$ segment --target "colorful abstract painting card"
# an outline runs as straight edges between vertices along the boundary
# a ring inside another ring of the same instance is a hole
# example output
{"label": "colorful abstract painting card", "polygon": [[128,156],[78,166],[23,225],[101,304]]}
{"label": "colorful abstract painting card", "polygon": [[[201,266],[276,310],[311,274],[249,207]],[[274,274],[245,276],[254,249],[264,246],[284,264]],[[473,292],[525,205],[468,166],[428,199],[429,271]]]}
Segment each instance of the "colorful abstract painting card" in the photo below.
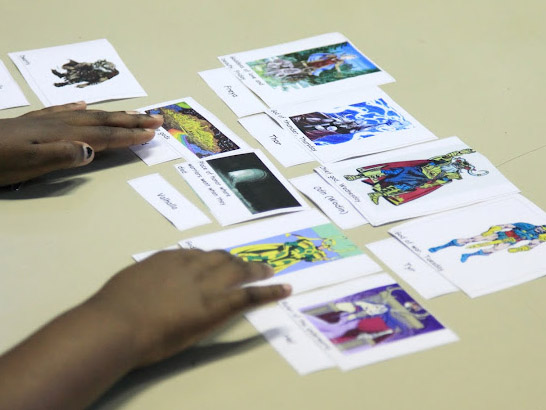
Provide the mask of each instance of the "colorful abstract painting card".
{"label": "colorful abstract painting card", "polygon": [[281,216],[248,225],[198,237],[179,241],[180,246],[184,248],[199,248],[204,250],[223,249],[249,262],[261,262],[269,265],[275,270],[275,277],[258,283],[265,285],[276,283],[290,283],[296,293],[380,271],[380,267],[366,255],[318,210],[310,210]]}
{"label": "colorful abstract painting card", "polygon": [[342,229],[349,229],[368,224],[368,222],[345,197],[318,175],[314,173],[290,179],[290,182],[301,192],[311,200],[331,219]]}
{"label": "colorful abstract painting card", "polygon": [[244,84],[255,93],[271,107],[316,99],[330,94],[344,92],[359,88],[393,82],[393,78],[363,54],[340,33],[329,33],[301,40],[260,49],[233,54],[219,57],[220,61]]}
{"label": "colorful abstract painting card", "polygon": [[396,150],[318,167],[314,170],[342,193],[373,226],[456,208],[520,191],[500,173],[486,157],[472,149],[455,136]]}
{"label": "colorful abstract painting card", "polygon": [[323,163],[333,162],[349,158],[376,153],[435,139],[437,138],[387,95],[376,86],[368,89],[350,92],[320,100],[307,102],[289,106],[277,107],[267,111],[281,126],[285,131],[298,140],[304,149]]}
{"label": "colorful abstract painting card", "polygon": [[239,119],[239,123],[278,161],[284,166],[287,167],[315,161],[315,158],[306,152],[294,138],[287,134],[271,117],[264,113],[244,117]]}
{"label": "colorful abstract painting card", "polygon": [[224,67],[203,71],[198,73],[209,86],[226,104],[238,117],[244,117],[250,115],[264,112],[267,108],[261,100],[239,80],[231,74],[229,69]]}
{"label": "colorful abstract painting card", "polygon": [[432,216],[403,224],[390,230],[391,234],[437,270],[471,297],[476,297],[523,283],[546,275],[546,213],[520,194]]}
{"label": "colorful abstract painting card", "polygon": [[414,288],[420,295],[427,299],[458,291],[459,289],[449,281],[435,269],[394,238],[387,239],[367,244],[366,247],[371,251],[386,265],[395,273],[408,284]]}
{"label": "colorful abstract painting card", "polygon": [[279,303],[302,329],[307,336],[337,363],[342,370],[347,370],[403,355],[450,343],[458,340],[457,336],[443,325],[408,294],[388,274],[379,274],[353,280],[342,284],[293,297]]}
{"label": "colorful abstract painting card", "polygon": [[13,79],[6,67],[2,61],[0,61],[0,109],[4,109],[16,107],[29,105],[29,104],[17,83]]}
{"label": "colorful abstract painting card", "polygon": [[20,71],[31,88],[45,106],[58,105],[78,101],[84,101],[91,103],[108,100],[138,97],[147,95],[121,59],[111,44],[105,39],[40,49],[9,53],[10,57]]}
{"label": "colorful abstract painting card", "polygon": [[151,114],[159,114],[163,116],[164,120],[163,126],[157,129],[155,137],[151,141],[130,148],[147,164],[152,165],[176,159],[184,158],[189,161],[201,158],[226,155],[235,151],[249,148],[247,144],[243,141],[215,116],[190,97],[161,103],[139,109],[139,111]]}
{"label": "colorful abstract painting card", "polygon": [[303,199],[261,151],[256,150],[242,153],[237,152],[227,156],[189,162],[175,165],[176,169],[209,208],[220,224],[224,226],[236,223],[273,215],[302,210],[308,208]]}

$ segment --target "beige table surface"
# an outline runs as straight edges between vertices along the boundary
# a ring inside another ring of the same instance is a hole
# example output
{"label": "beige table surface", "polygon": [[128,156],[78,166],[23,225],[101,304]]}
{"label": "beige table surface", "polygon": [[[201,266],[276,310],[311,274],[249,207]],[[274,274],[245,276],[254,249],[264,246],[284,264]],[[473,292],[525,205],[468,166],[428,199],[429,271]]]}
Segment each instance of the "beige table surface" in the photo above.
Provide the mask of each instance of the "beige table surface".
{"label": "beige table surface", "polygon": [[[510,2],[501,0],[411,2],[292,0],[266,2],[236,1],[59,1],[1,1],[0,10],[1,31],[0,56],[31,102],[30,107],[1,111],[0,117],[14,116],[42,106],[9,60],[6,53],[107,37],[148,93],[149,97],[98,104],[94,107],[113,110],[134,108],[186,96],[194,97],[254,147],[258,145],[236,121],[236,117],[198,76],[196,72],[221,66],[215,56],[281,43],[327,32],[340,31],[398,80],[384,88],[397,102],[440,137],[456,135],[487,156],[527,197],[546,208],[542,166],[546,154],[544,101],[546,65],[546,7],[543,0]],[[546,409],[544,369],[546,365],[546,278],[473,300],[459,293],[423,302],[426,307],[459,335],[461,342],[347,372],[329,370],[301,377],[241,318],[207,341],[213,345],[196,349],[123,381],[96,406],[105,409],[347,409]],[[4,351],[51,317],[84,299],[119,269],[130,263],[132,253],[168,246],[183,238],[221,229],[217,223],[184,232],[177,231],[130,188],[126,180],[158,171],[193,201],[198,201],[169,163],[148,167],[127,150],[100,156],[86,170],[54,175],[26,185],[21,192],[0,194],[0,243],[2,267],[0,278],[0,351]],[[351,229],[347,235],[362,244],[388,237],[387,227]],[[311,164],[281,170],[290,178],[311,172]]]}

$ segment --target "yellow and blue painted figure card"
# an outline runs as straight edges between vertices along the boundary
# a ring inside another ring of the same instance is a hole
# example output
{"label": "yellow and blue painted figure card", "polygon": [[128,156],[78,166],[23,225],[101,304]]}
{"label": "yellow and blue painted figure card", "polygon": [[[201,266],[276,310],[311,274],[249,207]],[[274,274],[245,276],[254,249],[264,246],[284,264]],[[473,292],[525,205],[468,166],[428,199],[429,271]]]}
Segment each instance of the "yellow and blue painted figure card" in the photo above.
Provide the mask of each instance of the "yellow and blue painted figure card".
{"label": "yellow and blue painted figure card", "polygon": [[197,248],[206,250],[223,249],[247,261],[268,263],[275,271],[274,277],[258,283],[268,284],[275,283],[291,283],[296,293],[380,271],[379,266],[360,250],[357,245],[317,210],[308,210],[268,219],[248,225],[180,241],[179,244],[184,248]]}
{"label": "yellow and blue painted figure card", "polygon": [[473,297],[499,290],[540,277],[546,273],[546,213],[521,195],[515,195],[501,200],[487,202],[410,222],[392,229],[390,233],[457,286]]}

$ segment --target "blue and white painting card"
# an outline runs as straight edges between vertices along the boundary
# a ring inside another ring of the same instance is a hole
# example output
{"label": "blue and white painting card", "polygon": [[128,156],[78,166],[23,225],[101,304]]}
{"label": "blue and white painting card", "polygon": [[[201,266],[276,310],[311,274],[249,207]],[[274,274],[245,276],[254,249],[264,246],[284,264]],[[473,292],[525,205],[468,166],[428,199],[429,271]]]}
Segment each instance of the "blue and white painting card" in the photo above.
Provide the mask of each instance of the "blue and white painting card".
{"label": "blue and white painting card", "polygon": [[443,211],[492,199],[498,197],[519,192],[518,188],[505,178],[484,155],[480,154],[456,137],[451,137],[382,153],[321,166],[315,169],[317,173],[342,193],[373,226]]}
{"label": "blue and white painting card", "polygon": [[230,155],[217,158],[213,157],[175,165],[175,168],[208,207],[222,226],[279,214],[303,210],[309,208],[304,200],[299,194],[260,150],[242,152],[236,151]]}
{"label": "blue and white painting card", "polygon": [[389,268],[423,297],[428,299],[459,291],[457,287],[450,282],[434,268],[421,259],[414,253],[397,240],[393,238],[390,238],[367,244],[366,247],[371,251]]}
{"label": "blue and white painting card", "polygon": [[239,80],[234,76],[228,68],[224,67],[199,72],[200,76],[209,86],[239,118],[254,114],[263,113],[267,108],[263,102],[248,88]]}
{"label": "blue and white painting card", "polygon": [[212,222],[202,211],[193,204],[158,173],[132,179],[128,181],[129,185],[134,189],[151,205],[168,220],[179,230],[185,230]]}
{"label": "blue and white painting card", "polygon": [[45,106],[58,105],[78,101],[93,103],[101,101],[146,96],[146,93],[126,66],[112,45],[105,39],[96,40],[66,45],[9,53],[10,57],[34,92]]}
{"label": "blue and white painting card", "polygon": [[266,339],[277,352],[301,375],[306,375],[318,371],[334,367],[337,365],[332,358],[326,354],[309,338],[305,334],[301,328],[286,314],[285,310],[278,305],[273,305],[244,314],[247,319]]}
{"label": "blue and white painting card", "polygon": [[512,196],[467,207],[405,223],[390,230],[391,234],[471,297],[476,297],[517,285],[546,275],[546,213],[530,201],[519,194]]}
{"label": "blue and white painting card", "polygon": [[262,262],[272,267],[275,273],[273,277],[257,283],[265,285],[284,283],[292,285],[295,294],[319,287],[348,280],[360,276],[377,272],[381,269],[376,263],[359,249],[357,245],[317,210],[309,210],[272,218],[247,225],[180,241],[179,245],[183,248],[197,248],[205,250],[222,249],[249,262]]}
{"label": "blue and white painting card", "polygon": [[458,340],[458,337],[441,323],[397,284],[389,275],[383,273],[368,276],[323,289],[294,296],[279,303],[298,326],[323,352],[331,357],[343,371],[450,343]]}
{"label": "blue and white painting card", "polygon": [[292,103],[313,100],[330,94],[346,92],[353,89],[393,82],[393,78],[357,49],[346,37],[339,33],[330,33],[273,46],[219,57],[220,61],[243,83],[271,107]]}
{"label": "blue and white painting card", "polygon": [[318,175],[314,173],[295,178],[289,180],[295,187],[312,201],[335,223],[342,229],[349,229],[368,224],[368,221],[357,211],[355,207],[334,188]]}
{"label": "blue and white painting card", "polygon": [[280,163],[285,167],[287,167],[315,161],[314,157],[306,152],[303,147],[282,129],[271,117],[264,113],[244,117],[239,119],[239,123]]}
{"label": "blue and white painting card", "polygon": [[423,126],[385,93],[376,86],[330,96],[324,99],[287,106],[273,108],[267,111],[285,131],[296,139],[304,149],[322,163],[327,163],[389,150],[436,139],[435,135]]}
{"label": "blue and white painting card", "polygon": [[142,113],[163,115],[164,123],[156,131],[154,138],[149,142],[131,147],[132,151],[148,165],[153,165],[171,160],[183,158],[189,161],[201,158],[226,156],[235,151],[248,150],[249,146],[214,115],[191,97],[187,97],[160,103],[138,109]]}
{"label": "blue and white painting card", "polygon": [[10,108],[29,105],[29,104],[23,93],[18,85],[10,74],[6,67],[2,61],[0,61],[0,110]]}

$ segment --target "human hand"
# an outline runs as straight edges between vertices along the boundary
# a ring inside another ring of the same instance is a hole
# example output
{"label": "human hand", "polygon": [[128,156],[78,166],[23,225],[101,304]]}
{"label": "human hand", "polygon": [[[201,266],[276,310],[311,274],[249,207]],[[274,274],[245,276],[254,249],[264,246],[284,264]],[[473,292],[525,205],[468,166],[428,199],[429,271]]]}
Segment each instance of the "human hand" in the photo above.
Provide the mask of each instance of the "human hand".
{"label": "human hand", "polygon": [[19,117],[0,120],[0,186],[21,182],[56,170],[88,165],[94,158],[94,152],[114,148],[120,148],[144,143],[152,139],[156,128],[162,124],[163,120],[161,116],[94,110],[87,110],[84,102],[51,107],[28,113]]}
{"label": "human hand", "polygon": [[116,275],[94,296],[87,302],[102,310],[110,317],[118,317],[121,323],[130,326],[136,352],[135,367],[144,366],[171,356],[202,339],[212,330],[232,317],[248,309],[287,297],[292,292],[289,285],[281,285],[250,287],[240,285],[273,276],[273,270],[267,265],[254,262],[247,262],[224,251],[177,250],[161,252],[123,270]]}

